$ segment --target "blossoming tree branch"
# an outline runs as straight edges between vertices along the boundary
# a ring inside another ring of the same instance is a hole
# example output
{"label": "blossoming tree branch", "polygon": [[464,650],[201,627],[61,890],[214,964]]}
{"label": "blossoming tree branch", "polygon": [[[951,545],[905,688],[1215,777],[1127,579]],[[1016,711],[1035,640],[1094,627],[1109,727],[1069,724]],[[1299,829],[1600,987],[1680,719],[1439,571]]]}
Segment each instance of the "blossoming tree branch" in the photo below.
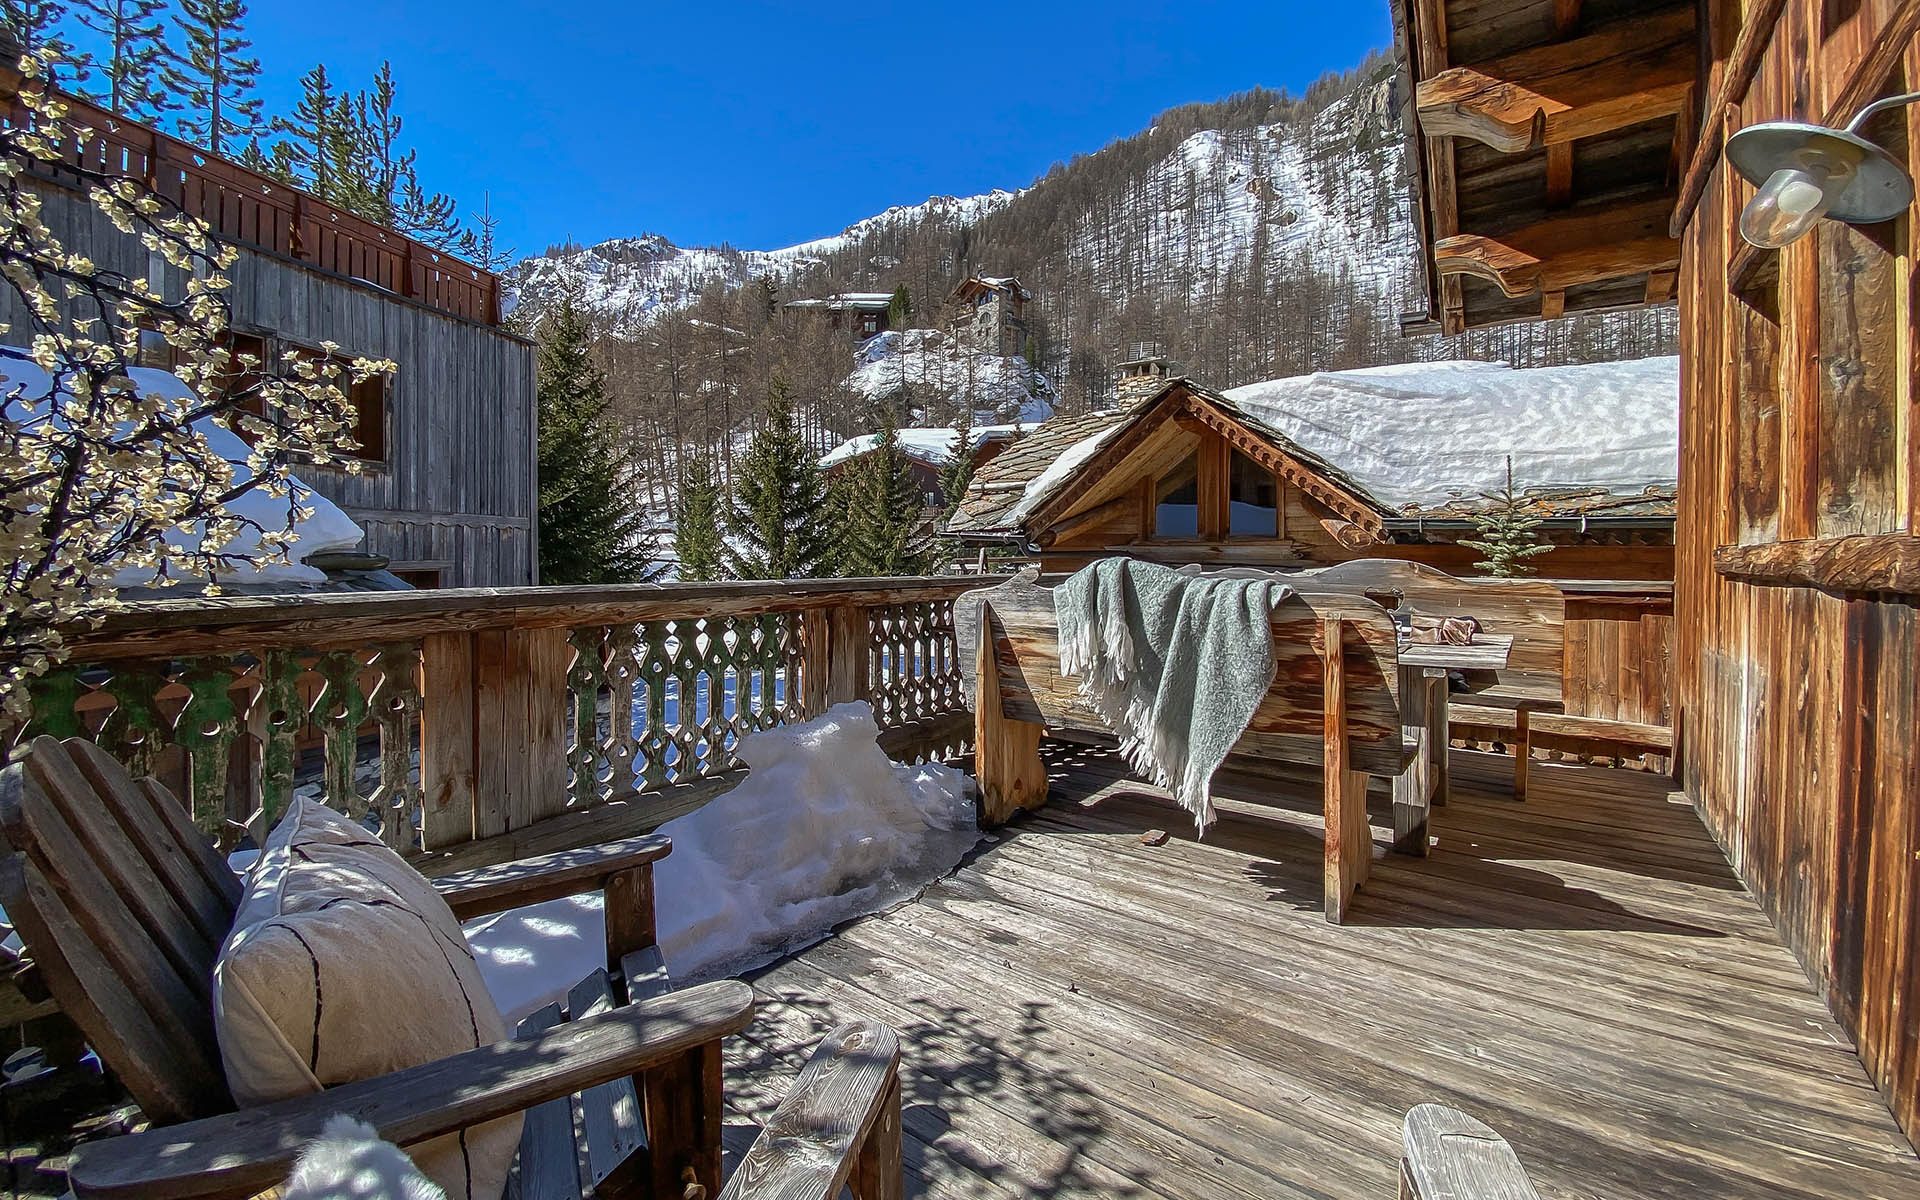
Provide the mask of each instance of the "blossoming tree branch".
{"label": "blossoming tree branch", "polygon": [[[0,271],[22,317],[15,327],[0,326],[0,341],[23,347],[38,371],[21,363],[0,396],[0,714],[23,717],[32,681],[65,656],[61,628],[96,620],[116,603],[116,582],[136,572],[142,583],[161,586],[195,580],[211,591],[232,571],[289,561],[296,522],[310,516],[309,494],[292,474],[294,464],[337,464],[351,473],[355,412],[345,386],[395,370],[391,362],[310,355],[271,361],[229,351],[228,272],[238,251],[214,239],[208,226],[136,181],[94,168],[85,152],[96,132],[67,120],[67,107],[47,84],[52,58],[43,54],[23,58],[20,100],[28,115],[0,131]],[[78,187],[115,226],[175,269],[178,290],[121,274],[66,250],[42,219],[42,196],[32,180],[51,176]],[[179,382],[140,369],[143,344],[164,344]],[[244,456],[215,450],[221,426],[245,439]],[[258,492],[278,502],[237,512],[234,501]],[[262,522],[261,510],[285,517]]]}

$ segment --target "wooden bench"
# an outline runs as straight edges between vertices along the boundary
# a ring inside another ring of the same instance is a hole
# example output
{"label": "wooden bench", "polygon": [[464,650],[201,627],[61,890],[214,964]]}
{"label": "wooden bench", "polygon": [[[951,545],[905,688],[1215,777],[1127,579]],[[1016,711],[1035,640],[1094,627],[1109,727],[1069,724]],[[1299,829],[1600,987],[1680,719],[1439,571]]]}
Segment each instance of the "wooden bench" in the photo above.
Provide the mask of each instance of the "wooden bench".
{"label": "wooden bench", "polygon": [[1400,1200],[1541,1200],[1506,1139],[1468,1113],[1430,1102],[1410,1109],[1403,1125],[1403,1157],[1400,1176]]}
{"label": "wooden bench", "polygon": [[[355,1116],[403,1148],[518,1112],[528,1113],[510,1192],[517,1198],[715,1195],[720,1187],[721,1040],[744,1029],[754,1013],[751,988],[735,980],[671,991],[655,943],[651,865],[671,851],[666,838],[641,837],[441,877],[432,882],[461,920],[586,891],[606,894],[607,965],[576,985],[567,1002],[529,1018],[515,1039],[381,1076],[235,1113],[213,1029],[212,969],[241,897],[241,883],[171,794],[151,779],[139,780],[87,740],[42,737],[0,775],[0,902],[17,926],[36,975],[157,1129],[78,1146],[68,1164],[75,1196],[173,1200],[251,1196],[284,1180],[300,1150],[338,1112]],[[886,1200],[899,1194],[897,1038],[884,1026],[857,1024],[839,1029],[823,1045],[736,1174],[730,1195],[829,1199],[849,1177],[864,1184],[859,1200]]]}
{"label": "wooden bench", "polygon": [[1513,729],[1515,799],[1524,800],[1527,795],[1533,713],[1558,713],[1564,708],[1565,598],[1556,586],[1539,581],[1508,579],[1460,579],[1422,564],[1394,559],[1360,559],[1291,576],[1299,587],[1361,594],[1393,607],[1403,598],[1417,616],[1440,618],[1462,616],[1474,618],[1483,632],[1514,639],[1505,668],[1466,675],[1468,692],[1452,697],[1450,719],[1461,724],[1483,724],[1492,712],[1504,712]]}
{"label": "wooden bench", "polygon": [[[1402,732],[1394,625],[1384,608],[1358,595],[1298,592],[1275,610],[1271,621],[1276,677],[1235,749],[1236,754],[1282,763],[1320,767],[1323,775],[1325,912],[1330,921],[1342,921],[1371,864],[1372,840],[1365,802],[1370,775],[1396,776],[1409,765],[1411,749]],[[984,824],[998,824],[1045,801],[1047,783],[1038,743],[1047,730],[1106,734],[1112,732],[1078,697],[1078,682],[1059,673],[1059,646],[1052,591],[1037,584],[1037,572],[1029,571],[998,587],[965,593],[954,602],[960,666],[976,719],[976,769]]]}

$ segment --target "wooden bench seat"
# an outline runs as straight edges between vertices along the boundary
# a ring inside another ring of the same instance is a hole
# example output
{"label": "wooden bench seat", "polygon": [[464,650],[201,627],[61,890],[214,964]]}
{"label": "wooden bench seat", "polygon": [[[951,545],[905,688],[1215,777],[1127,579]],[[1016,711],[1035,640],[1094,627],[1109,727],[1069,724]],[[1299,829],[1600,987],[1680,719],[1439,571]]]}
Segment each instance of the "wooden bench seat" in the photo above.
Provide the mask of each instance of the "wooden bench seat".
{"label": "wooden bench seat", "polygon": [[[1325,911],[1329,921],[1343,921],[1355,890],[1368,875],[1373,846],[1366,808],[1367,783],[1371,775],[1397,776],[1408,767],[1416,748],[1403,733],[1395,628],[1387,612],[1371,600],[1350,594],[1298,591],[1274,611],[1270,622],[1276,677],[1234,750],[1237,756],[1321,768],[1325,822]],[[1058,633],[1051,589],[1037,585],[1037,572],[1029,571],[998,587],[965,593],[955,601],[955,623],[965,696],[976,711],[976,773],[982,796],[982,824],[996,824],[1045,801],[1046,773],[1037,748],[1044,732],[1113,732],[1078,698],[1078,680],[1060,675]]]}

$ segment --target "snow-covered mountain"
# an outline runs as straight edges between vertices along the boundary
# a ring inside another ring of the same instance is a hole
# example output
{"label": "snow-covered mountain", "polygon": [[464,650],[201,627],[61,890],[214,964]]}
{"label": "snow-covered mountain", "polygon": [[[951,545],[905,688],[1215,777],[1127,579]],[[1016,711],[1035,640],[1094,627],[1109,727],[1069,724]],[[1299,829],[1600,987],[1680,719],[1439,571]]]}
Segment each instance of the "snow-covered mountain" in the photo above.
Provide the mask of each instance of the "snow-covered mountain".
{"label": "snow-covered mountain", "polygon": [[[1017,193],[997,189],[977,196],[935,196],[919,204],[896,206],[856,222],[836,234],[773,250],[741,250],[730,246],[681,248],[660,234],[613,239],[588,247],[566,246],[521,261],[508,275],[516,300],[536,307],[571,288],[589,305],[618,328],[635,329],[660,309],[685,306],[708,285],[738,286],[766,275],[781,283],[811,269],[824,268],[830,257],[857,249],[881,235],[912,229],[962,230],[1015,200]],[[874,270],[885,272],[891,264],[885,255],[875,255]]]}

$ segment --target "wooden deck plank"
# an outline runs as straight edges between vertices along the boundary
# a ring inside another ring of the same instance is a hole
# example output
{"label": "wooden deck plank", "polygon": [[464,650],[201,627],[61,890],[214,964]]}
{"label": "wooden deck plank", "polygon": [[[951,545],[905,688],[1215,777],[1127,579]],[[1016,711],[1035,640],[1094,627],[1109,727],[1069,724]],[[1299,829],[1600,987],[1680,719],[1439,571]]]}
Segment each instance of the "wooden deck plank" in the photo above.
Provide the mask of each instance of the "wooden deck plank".
{"label": "wooden deck plank", "polygon": [[[1050,804],[1019,819],[916,901],[853,925],[758,975],[761,1018],[729,1060],[743,1117],[772,1105],[749,1081],[786,1077],[835,1022],[866,1015],[902,1030],[908,1194],[917,1196],[1370,1197],[1394,1194],[1402,1114],[1420,1101],[1444,1102],[1485,1120],[1510,1141],[1544,1196],[1888,1197],[1920,1194],[1920,1164],[1801,972],[1686,806],[1669,803],[1662,780],[1644,773],[1540,763],[1526,805],[1511,801],[1503,761],[1483,771],[1466,755],[1449,805],[1434,812],[1432,858],[1380,857],[1345,926],[1323,923],[1318,781],[1230,775],[1220,821],[1203,843],[1179,828],[1181,813],[1157,790],[1129,781],[1110,752],[1049,743]],[[1376,827],[1390,818],[1384,793],[1370,805]],[[1139,840],[1151,826],[1175,833],[1160,846]]]}

